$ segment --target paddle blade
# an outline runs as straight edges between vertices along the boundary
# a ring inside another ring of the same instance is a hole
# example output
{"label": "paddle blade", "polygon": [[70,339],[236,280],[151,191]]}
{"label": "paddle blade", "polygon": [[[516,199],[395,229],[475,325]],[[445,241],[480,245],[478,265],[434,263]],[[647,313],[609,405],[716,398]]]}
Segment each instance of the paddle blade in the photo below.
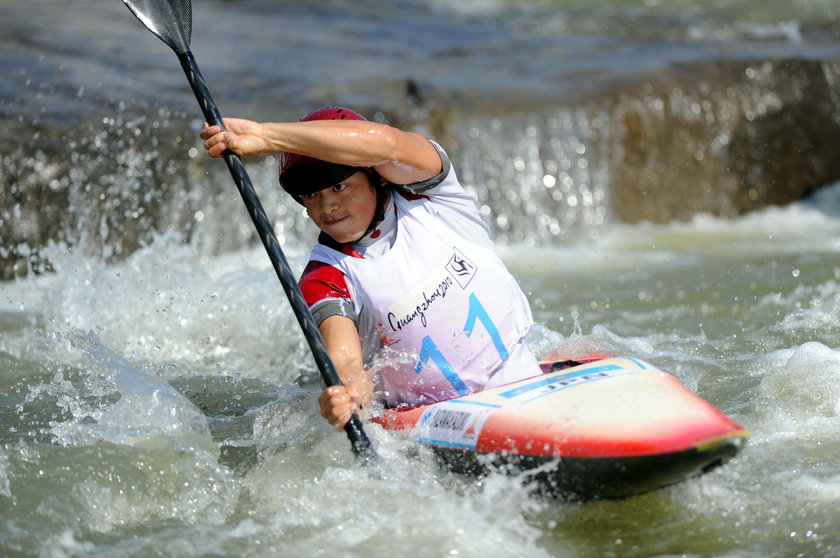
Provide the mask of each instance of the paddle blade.
{"label": "paddle blade", "polygon": [[167,44],[179,55],[189,51],[190,45],[192,21],[191,0],[122,0],[130,10],[141,22],[146,27]]}

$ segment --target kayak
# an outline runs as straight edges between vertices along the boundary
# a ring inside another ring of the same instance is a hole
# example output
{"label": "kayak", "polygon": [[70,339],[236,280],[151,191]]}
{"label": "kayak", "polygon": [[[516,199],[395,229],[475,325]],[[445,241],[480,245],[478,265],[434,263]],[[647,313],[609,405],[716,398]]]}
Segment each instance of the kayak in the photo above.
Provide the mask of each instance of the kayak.
{"label": "kayak", "polygon": [[577,499],[622,498],[671,485],[714,469],[736,455],[749,437],[749,432],[685,386],[677,378],[640,359],[624,356],[592,356],[580,359],[541,363],[544,374],[492,389],[422,406],[386,409],[376,420],[387,430],[408,431],[419,443],[430,447],[445,467],[455,473],[483,476],[494,470],[519,475],[541,494]]}

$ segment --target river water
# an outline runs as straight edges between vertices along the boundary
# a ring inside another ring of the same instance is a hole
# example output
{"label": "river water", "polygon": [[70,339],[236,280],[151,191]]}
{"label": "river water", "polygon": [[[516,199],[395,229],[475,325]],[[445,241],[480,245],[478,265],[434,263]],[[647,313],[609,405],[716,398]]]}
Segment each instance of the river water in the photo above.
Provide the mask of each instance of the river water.
{"label": "river water", "polygon": [[[140,128],[195,134],[194,106],[172,55],[132,19],[119,1],[0,3],[3,73],[3,151],[6,169],[27,159],[28,179],[72,191],[62,238],[15,248],[33,255],[28,274],[0,286],[0,556],[389,556],[404,552],[427,556],[726,556],[737,557],[840,556],[840,184],[829,185],[801,202],[726,219],[703,215],[672,224],[625,224],[612,217],[606,169],[587,167],[586,147],[567,135],[557,144],[570,163],[557,177],[575,184],[566,212],[535,221],[518,210],[544,201],[523,183],[511,197],[483,167],[466,160],[496,144],[512,168],[528,168],[526,129],[510,143],[493,135],[500,122],[476,118],[461,139],[461,172],[500,237],[499,251],[530,299],[537,323],[528,341],[538,354],[564,344],[575,350],[606,349],[643,358],[665,369],[751,431],[752,439],[735,460],[699,479],[622,501],[575,502],[535,497],[515,479],[494,474],[480,482],[440,472],[428,452],[372,423],[366,427],[384,463],[372,471],[354,463],[346,437],[331,430],[316,413],[317,377],[302,336],[262,248],[254,245],[244,209],[218,162],[203,160],[191,139],[144,141]],[[612,77],[678,57],[744,56],[763,49],[819,57],[837,50],[838,2],[668,1],[438,1],[285,3],[253,1],[196,3],[194,49],[208,76],[249,76],[245,83],[221,78],[216,100],[250,116],[300,109],[339,90],[329,87],[368,67],[374,50],[389,72],[425,76],[438,89],[494,91],[515,76],[525,90],[541,90],[553,83],[540,70],[541,56],[564,57],[563,71],[578,77],[616,53]],[[273,190],[275,159],[247,162],[294,270],[301,271],[316,231]],[[149,171],[184,191],[166,206],[154,205],[164,187],[145,197]],[[295,47],[267,70],[273,26]],[[145,227],[135,250],[121,244],[119,226]],[[56,131],[69,126],[90,143],[81,155]],[[75,167],[64,175],[45,153],[64,153]],[[370,92],[354,88],[340,98],[368,103]],[[332,31],[312,46],[309,36],[326,25]],[[320,69],[338,50],[347,62]],[[103,217],[102,208],[125,215],[123,222]],[[169,168],[167,158],[183,158],[190,166]]]}

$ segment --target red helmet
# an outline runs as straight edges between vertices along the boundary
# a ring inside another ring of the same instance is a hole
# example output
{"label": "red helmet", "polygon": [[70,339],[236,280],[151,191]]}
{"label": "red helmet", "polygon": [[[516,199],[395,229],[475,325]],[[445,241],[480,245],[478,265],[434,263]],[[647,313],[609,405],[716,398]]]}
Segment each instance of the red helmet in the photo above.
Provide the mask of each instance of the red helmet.
{"label": "red helmet", "polygon": [[[279,179],[281,187],[291,195],[297,202],[302,204],[302,195],[316,192],[341,182],[361,169],[357,167],[332,163],[294,153],[282,153]],[[365,117],[350,109],[338,106],[322,107],[299,118],[300,122],[323,120],[351,120],[368,121]]]}

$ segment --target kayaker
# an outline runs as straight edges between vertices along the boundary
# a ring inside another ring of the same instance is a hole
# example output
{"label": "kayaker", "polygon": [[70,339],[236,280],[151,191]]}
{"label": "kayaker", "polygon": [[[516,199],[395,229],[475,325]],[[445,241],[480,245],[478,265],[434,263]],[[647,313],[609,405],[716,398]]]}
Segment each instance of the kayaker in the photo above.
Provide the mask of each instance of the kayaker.
{"label": "kayaker", "polygon": [[489,230],[471,197],[459,183],[446,152],[435,142],[415,133],[371,121],[345,107],[326,107],[305,115],[298,122],[262,123],[239,119],[225,119],[226,132],[206,125],[201,135],[210,156],[219,158],[227,148],[241,156],[281,153],[280,184],[305,210],[321,231],[299,284],[323,336],[328,351],[344,385],[326,388],[320,397],[321,414],[336,428],[342,428],[353,412],[367,407],[376,400],[390,406],[425,404],[500,385],[539,374],[539,365],[523,339],[533,322],[528,303],[519,286],[495,253]]}

